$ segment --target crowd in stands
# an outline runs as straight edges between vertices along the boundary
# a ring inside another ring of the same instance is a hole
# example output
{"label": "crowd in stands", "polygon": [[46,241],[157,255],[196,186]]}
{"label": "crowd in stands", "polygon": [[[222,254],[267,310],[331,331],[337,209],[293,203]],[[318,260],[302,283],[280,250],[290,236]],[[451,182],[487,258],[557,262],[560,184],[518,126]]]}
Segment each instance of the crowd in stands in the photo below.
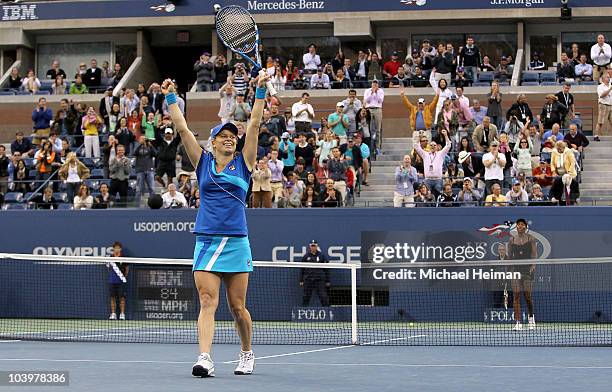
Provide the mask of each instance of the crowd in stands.
{"label": "crowd in stands", "polygon": [[49,69],[42,80],[37,76],[34,70],[28,70],[26,74],[22,76],[18,68],[12,68],[11,72],[6,85],[1,87],[0,94],[5,95],[27,95],[31,94],[40,95],[63,95],[67,94],[74,95],[102,92],[108,88],[116,86],[124,74],[122,66],[117,62],[112,69],[108,61],[103,61],[101,69],[96,59],[91,59],[89,68],[85,62],[80,63],[75,73],[69,75],[61,68],[59,60],[53,60]]}
{"label": "crowd in stands", "polygon": [[[306,91],[297,102],[282,102],[279,95],[267,97],[259,135],[258,159],[248,199],[252,207],[338,207],[352,204],[362,185],[367,187],[370,168],[380,150],[385,88],[399,88],[416,146],[404,158],[395,172],[394,206],[443,206],[549,204],[574,205],[578,199],[582,157],[590,141],[581,133],[581,120],[576,116],[570,82],[564,84],[561,91],[547,96],[538,115],[522,93],[504,114],[499,86],[511,76],[511,56],[502,57],[500,64],[494,67],[471,38],[456,52],[451,44],[432,45],[427,41],[402,64],[396,52],[384,63],[376,53],[360,51],[354,62],[339,52],[329,63],[323,64],[314,44],[309,46],[299,65],[290,59],[283,66],[278,59],[267,58],[266,70],[280,89],[349,88],[348,97],[337,103],[335,109],[318,118]],[[18,132],[9,156],[0,149],[0,193],[11,194],[11,201],[26,200],[40,207],[105,208],[112,206],[139,205],[140,195],[155,193],[155,181],[162,187],[164,208],[198,207],[199,199],[194,167],[189,162],[170,119],[159,84],[123,90],[118,98],[107,88],[98,108],[90,107],[64,98],[55,114],[42,96],[32,114],[34,135],[31,139]],[[239,131],[237,151],[241,150],[254,99],[254,68],[238,55],[227,64],[224,57],[204,53],[195,65],[198,91],[218,91],[220,99],[219,121],[235,123]],[[463,88],[482,81],[481,76],[492,72],[486,103],[466,96]],[[403,92],[408,86],[431,86],[435,94],[431,103],[420,97],[413,104]],[[81,82],[96,84],[94,60],[90,69],[83,65]],[[598,126],[612,117],[612,110],[600,114]],[[62,77],[59,63],[55,62],[50,76]],[[602,85],[610,91],[609,77],[603,72]],[[611,97],[600,94],[600,104],[606,106]],[[352,87],[365,87],[363,98]],[[185,101],[179,97],[179,106],[184,113]],[[56,174],[59,181],[45,182]],[[38,184],[50,185],[42,191]],[[177,179],[177,161],[181,170]]]}
{"label": "crowd in stands", "polygon": [[539,52],[532,53],[531,60],[528,67],[528,71],[537,71],[539,75],[534,72],[525,72],[522,77],[522,85],[554,85],[558,83],[592,84],[596,85],[602,76],[608,69],[612,59],[612,47],[606,42],[604,34],[598,34],[596,43],[592,45],[589,52],[585,53],[581,52],[578,43],[573,43],[570,48],[565,49],[561,54],[560,60],[556,65],[556,70],[549,72],[549,65],[553,65],[551,60],[549,64],[541,58]]}
{"label": "crowd in stands", "polygon": [[[461,87],[475,85],[490,85],[493,78],[504,84],[510,80],[513,67],[512,55],[502,56],[497,67],[491,63],[489,56],[480,52],[472,37],[468,37],[466,44],[456,50],[451,43],[439,43],[434,47],[429,40],[423,40],[421,48],[415,48],[402,62],[399,52],[393,52],[390,58],[385,60],[376,52],[359,50],[355,58],[346,57],[342,51],[338,51],[333,59],[322,59],[315,44],[310,44],[301,59],[288,58],[284,64],[278,57],[266,56],[265,68],[277,90],[281,91],[286,90],[369,88],[373,80],[378,81],[381,87],[426,87],[430,85],[430,75],[435,74],[435,85],[441,79],[445,79],[447,84]],[[249,62],[237,54],[228,64],[223,55],[212,56],[206,51],[193,66],[197,76],[197,91],[217,91],[228,82],[228,75],[232,75],[229,81],[239,92],[244,92],[250,78],[255,76]]]}

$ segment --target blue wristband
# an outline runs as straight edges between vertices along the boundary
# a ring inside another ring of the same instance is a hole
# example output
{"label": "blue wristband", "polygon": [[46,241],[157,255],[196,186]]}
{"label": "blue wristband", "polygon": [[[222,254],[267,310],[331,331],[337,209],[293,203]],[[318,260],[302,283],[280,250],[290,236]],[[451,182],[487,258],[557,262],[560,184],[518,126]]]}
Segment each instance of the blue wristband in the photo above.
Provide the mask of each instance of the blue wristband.
{"label": "blue wristband", "polygon": [[257,99],[265,99],[267,90],[265,87],[257,87],[255,95],[256,100]]}
{"label": "blue wristband", "polygon": [[175,93],[168,93],[165,97],[166,103],[169,105],[177,103],[177,97]]}

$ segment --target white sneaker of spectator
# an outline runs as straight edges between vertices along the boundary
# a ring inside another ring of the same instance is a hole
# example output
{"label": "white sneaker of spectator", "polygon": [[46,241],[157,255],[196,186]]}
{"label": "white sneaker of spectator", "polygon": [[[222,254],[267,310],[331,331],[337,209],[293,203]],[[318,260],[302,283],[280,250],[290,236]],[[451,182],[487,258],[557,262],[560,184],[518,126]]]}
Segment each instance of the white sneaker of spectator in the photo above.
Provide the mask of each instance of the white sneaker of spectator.
{"label": "white sneaker of spectator", "polygon": [[116,313],[111,313],[110,318],[109,316],[109,320],[116,320],[117,318],[117,317]]}
{"label": "white sneaker of spectator", "polygon": [[207,353],[201,353],[198,358],[197,361],[193,366],[192,371],[192,375],[196,377],[214,377],[214,364],[209,354]]}
{"label": "white sneaker of spectator", "polygon": [[534,330],[536,329],[535,316],[533,315],[528,317],[528,326],[529,330]]}
{"label": "white sneaker of spectator", "polygon": [[249,375],[253,373],[254,365],[254,361],[255,359],[253,351],[242,351],[241,349],[239,363],[234,372],[235,375]]}
{"label": "white sneaker of spectator", "polygon": [[119,316],[119,320],[125,320],[126,318],[124,313],[121,313]]}
{"label": "white sneaker of spectator", "polygon": [[516,322],[516,323],[513,329],[515,331],[521,331],[523,330],[523,326],[521,322]]}

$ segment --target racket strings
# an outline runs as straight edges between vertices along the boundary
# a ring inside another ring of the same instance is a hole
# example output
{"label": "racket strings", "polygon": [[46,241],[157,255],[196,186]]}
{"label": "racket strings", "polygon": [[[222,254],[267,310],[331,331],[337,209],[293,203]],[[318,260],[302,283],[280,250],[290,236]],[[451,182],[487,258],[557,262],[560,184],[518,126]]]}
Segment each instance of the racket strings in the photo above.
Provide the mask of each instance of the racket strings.
{"label": "racket strings", "polygon": [[257,41],[257,32],[256,25],[250,14],[240,7],[226,7],[216,16],[216,26],[218,34],[225,43],[230,49],[242,52],[248,52],[255,49]]}

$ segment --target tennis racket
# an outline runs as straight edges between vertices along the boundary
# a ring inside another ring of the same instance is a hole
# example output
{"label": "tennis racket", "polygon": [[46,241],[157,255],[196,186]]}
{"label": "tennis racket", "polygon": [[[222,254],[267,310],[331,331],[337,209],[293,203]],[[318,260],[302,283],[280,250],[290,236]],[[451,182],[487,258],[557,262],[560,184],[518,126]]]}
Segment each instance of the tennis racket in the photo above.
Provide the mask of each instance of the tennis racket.
{"label": "tennis racket", "polygon": [[[233,52],[239,54],[253,64],[258,71],[262,69],[261,60],[259,52],[260,38],[258,28],[253,17],[245,8],[235,5],[230,5],[220,9],[215,16],[215,25],[217,34],[221,41]],[[272,83],[268,81],[266,85],[268,92],[273,96],[278,94],[272,85]],[[248,54],[254,52],[256,60],[254,62]]]}

